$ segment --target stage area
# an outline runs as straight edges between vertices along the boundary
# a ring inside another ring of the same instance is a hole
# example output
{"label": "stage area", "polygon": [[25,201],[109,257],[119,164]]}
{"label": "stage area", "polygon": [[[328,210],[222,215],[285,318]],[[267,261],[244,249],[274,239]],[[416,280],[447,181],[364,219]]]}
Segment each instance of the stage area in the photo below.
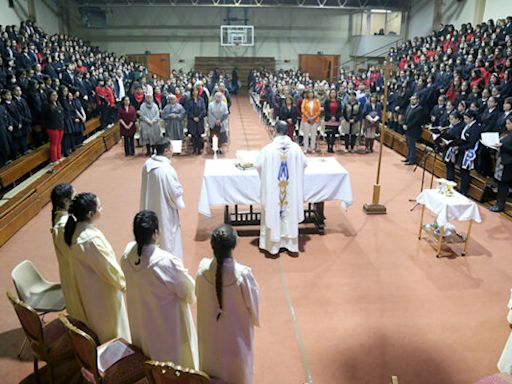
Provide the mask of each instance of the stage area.
{"label": "stage area", "polygon": [[[480,206],[483,223],[474,225],[468,256],[461,257],[461,246],[453,246],[455,253],[436,260],[434,248],[425,240],[417,241],[420,209],[409,211],[412,206],[408,199],[418,196],[422,173],[402,165],[400,156],[391,150],[384,149],[381,200],[387,207],[388,215],[368,216],[361,211],[363,203],[370,202],[378,155],[336,154],[337,158],[351,175],[354,204],[345,212],[337,202],[326,202],[326,235],[301,235],[302,251],[297,259],[284,254],[277,260],[267,259],[257,250],[257,237],[242,236],[235,255],[241,263],[251,266],[261,289],[261,328],[256,330],[255,384],[301,384],[309,381],[316,384],[388,384],[391,375],[397,375],[401,384],[455,384],[470,383],[497,371],[496,364],[510,331],[506,318],[508,300],[512,283],[512,223]],[[98,224],[112,244],[119,258],[131,236],[131,221],[139,206],[140,173],[145,157],[125,158],[120,142],[77,178],[73,184],[78,191],[93,191],[102,199],[103,217]],[[194,275],[200,259],[210,255],[209,231],[223,221],[223,208],[214,208],[210,220],[200,216],[197,211],[205,157],[175,157],[173,161],[185,190],[186,209],[181,214],[185,264]],[[58,280],[57,264],[50,237],[50,206],[48,206],[0,249],[0,292],[14,289],[10,279],[10,270],[23,259],[30,259],[49,279]],[[24,336],[14,312],[5,297],[0,302],[0,383],[18,383],[32,372],[32,361],[19,361],[15,358]],[[236,149],[259,149],[269,141],[265,128],[245,97],[234,98],[230,116],[231,146],[228,157],[234,157]],[[425,222],[433,221],[429,214]]]}

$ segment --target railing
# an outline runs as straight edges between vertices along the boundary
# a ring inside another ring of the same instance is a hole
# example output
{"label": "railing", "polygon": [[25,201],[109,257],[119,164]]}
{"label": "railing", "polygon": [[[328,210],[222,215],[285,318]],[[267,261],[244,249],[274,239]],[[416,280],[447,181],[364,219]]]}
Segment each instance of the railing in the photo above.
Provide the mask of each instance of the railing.
{"label": "railing", "polygon": [[398,39],[394,41],[378,47],[378,48],[374,49],[356,57],[352,57],[352,58],[344,62],[339,65],[339,68],[342,68],[347,65],[351,63],[355,63],[363,58],[371,58],[375,57],[375,53],[383,50],[384,49],[388,49],[393,46],[398,49],[398,45],[402,43],[403,42],[403,38],[398,38]]}

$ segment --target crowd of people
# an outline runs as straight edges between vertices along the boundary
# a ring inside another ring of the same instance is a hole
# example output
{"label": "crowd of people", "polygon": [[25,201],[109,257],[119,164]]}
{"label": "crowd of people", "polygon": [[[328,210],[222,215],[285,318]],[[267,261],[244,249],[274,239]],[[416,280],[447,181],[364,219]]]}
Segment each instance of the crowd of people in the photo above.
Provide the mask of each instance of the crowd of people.
{"label": "crowd of people", "polygon": [[[184,264],[178,210],[184,207],[184,192],[170,159],[172,153],[169,138],[160,137],[155,145],[157,153],[144,164],[141,192],[141,210],[133,219],[133,241],[127,245],[120,262],[108,240],[96,225],[102,214],[102,203],[95,194],[87,192],[77,193],[70,184],[59,184],[52,190],[52,236],[57,259],[66,309],[71,317],[87,325],[102,344],[120,336],[138,346],[148,359],[174,363],[186,368],[201,369],[209,375],[226,383],[251,384],[253,379],[253,328],[259,324],[259,289],[250,268],[236,262],[234,256],[238,235],[231,225],[221,225],[212,232],[210,241],[213,257],[201,260],[195,280],[188,272]],[[197,332],[191,308],[197,301]]]}
{"label": "crowd of people", "polygon": [[[416,165],[416,144],[421,138],[424,127],[431,128],[434,147],[444,158],[447,168],[447,179],[455,181],[456,173],[460,174],[459,192],[468,196],[472,170],[485,177],[497,192],[497,203],[489,209],[496,211],[503,211],[512,179],[512,21],[510,16],[496,22],[491,20],[473,27],[469,22],[457,30],[450,24],[426,37],[418,37],[403,43],[397,48],[390,48],[388,59],[394,66],[388,85],[387,112],[388,127],[405,135],[408,149],[404,165]],[[313,152],[317,149],[315,141],[319,134],[326,139],[328,152],[333,152],[337,136],[344,139],[346,151],[351,153],[364,144],[365,152],[372,152],[375,138],[382,118],[384,81],[383,70],[372,66],[366,72],[349,72],[341,69],[338,81],[312,80],[307,73],[291,70],[274,73],[263,70],[253,70],[249,76],[250,88],[260,107],[270,109],[274,119],[286,121],[289,125],[289,135],[303,145],[304,152]],[[499,136],[494,145],[486,146],[481,143],[481,136],[483,132],[494,133]]]}
{"label": "crowd of people", "polygon": [[[231,102],[230,91],[236,93],[239,86],[236,69],[229,75],[224,75],[215,70],[206,75],[191,71],[173,70],[169,79],[160,79],[155,75],[149,76],[146,68],[111,53],[103,52],[80,39],[62,34],[49,35],[31,21],[22,21],[19,26],[0,26],[0,155],[0,167],[48,141],[50,145],[51,162],[56,163],[82,145],[85,121],[91,117],[99,115],[102,129],[110,128],[119,118],[127,155],[134,155],[134,135],[139,127],[141,144],[145,146],[148,155],[154,152],[155,139],[160,136],[160,121],[165,123],[165,135],[173,139],[181,140],[185,131],[192,136],[195,153],[201,153],[205,129],[204,121],[209,112],[210,104],[215,102],[215,93],[220,92],[222,101],[229,108]],[[226,110],[213,105],[215,120],[209,120],[209,125],[223,144],[227,143],[227,116],[220,114]]]}

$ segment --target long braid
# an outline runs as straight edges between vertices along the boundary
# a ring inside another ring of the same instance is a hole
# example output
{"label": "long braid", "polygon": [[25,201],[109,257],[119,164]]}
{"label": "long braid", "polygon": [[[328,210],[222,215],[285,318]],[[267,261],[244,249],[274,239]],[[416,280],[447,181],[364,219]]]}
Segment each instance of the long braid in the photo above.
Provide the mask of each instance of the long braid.
{"label": "long braid", "polygon": [[89,214],[97,212],[98,207],[98,203],[97,198],[95,194],[86,192],[87,193],[81,193],[75,196],[69,208],[69,216],[65,226],[64,233],[64,238],[67,245],[71,247],[72,239],[78,223],[86,220]]}
{"label": "long braid", "polygon": [[136,214],[134,218],[133,225],[133,231],[134,235],[137,245],[137,254],[138,258],[135,262],[135,265],[140,265],[141,261],[142,251],[144,246],[152,243],[154,234],[158,232],[159,228],[158,218],[155,212],[148,210],[143,210]]}
{"label": "long braid", "polygon": [[211,237],[211,244],[217,264],[215,276],[215,286],[217,299],[219,310],[216,319],[219,320],[223,312],[223,277],[222,272],[225,259],[231,258],[232,252],[236,245],[237,239],[237,234],[232,226],[225,224],[213,230]]}
{"label": "long braid", "polygon": [[222,271],[225,258],[222,258],[217,261],[217,265],[215,278],[215,282],[216,294],[219,308],[218,313],[216,319],[218,321],[223,311],[223,280]]}

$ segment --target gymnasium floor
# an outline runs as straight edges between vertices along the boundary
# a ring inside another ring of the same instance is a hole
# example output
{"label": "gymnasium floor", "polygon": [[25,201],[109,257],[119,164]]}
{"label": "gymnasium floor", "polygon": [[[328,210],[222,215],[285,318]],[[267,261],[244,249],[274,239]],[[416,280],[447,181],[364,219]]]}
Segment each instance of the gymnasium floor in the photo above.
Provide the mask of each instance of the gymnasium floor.
{"label": "gymnasium floor", "polygon": [[[480,206],[484,223],[474,226],[468,255],[460,258],[461,246],[453,245],[454,255],[436,260],[434,249],[426,240],[417,241],[420,209],[409,211],[412,205],[407,200],[416,197],[420,189],[421,172],[402,165],[400,156],[387,148],[383,154],[382,199],[388,210],[388,215],[366,216],[360,207],[371,199],[378,155],[336,154],[337,158],[351,174],[354,202],[346,212],[335,202],[326,203],[327,231],[325,236],[301,235],[303,251],[297,259],[283,254],[279,260],[267,259],[257,250],[257,237],[242,237],[235,254],[239,262],[251,266],[261,289],[261,326],[255,333],[255,384],[301,384],[307,382],[318,384],[386,384],[391,375],[398,375],[400,384],[457,384],[470,383],[497,370],[496,364],[510,331],[506,319],[506,306],[512,284],[512,223]],[[103,216],[99,224],[119,256],[131,237],[131,221],[139,206],[140,170],[145,158],[141,156],[125,159],[120,142],[74,181],[77,191],[93,191],[102,199]],[[223,208],[215,208],[211,219],[200,217],[197,208],[205,157],[174,157],[173,161],[185,190],[186,209],[181,213],[185,263],[193,275],[201,258],[210,256],[208,232],[223,220]],[[13,291],[9,270],[24,259],[31,259],[46,277],[57,281],[58,273],[49,232],[51,206],[47,207],[0,249],[0,292]],[[16,317],[5,296],[0,302],[0,383],[18,383],[32,372],[32,363],[26,358],[20,362],[15,358],[23,337]],[[230,121],[232,143],[228,157],[233,157],[237,148],[262,148],[269,140],[266,132],[245,96],[234,99]]]}

